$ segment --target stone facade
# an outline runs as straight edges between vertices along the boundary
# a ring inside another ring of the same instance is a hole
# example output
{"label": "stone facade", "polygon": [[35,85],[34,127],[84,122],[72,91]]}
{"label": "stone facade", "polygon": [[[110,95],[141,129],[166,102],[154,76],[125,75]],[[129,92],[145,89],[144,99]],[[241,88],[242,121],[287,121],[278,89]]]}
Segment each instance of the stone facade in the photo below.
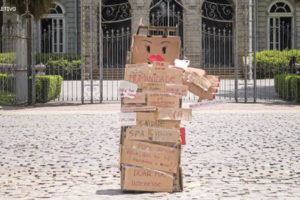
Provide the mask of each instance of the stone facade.
{"label": "stone facade", "polygon": [[292,11],[291,10],[292,18],[292,48],[300,48],[300,34],[299,36],[300,28],[300,1],[296,0],[282,0],[278,1],[272,0],[265,0],[263,1],[258,1],[258,46],[259,50],[262,50],[269,49],[268,44],[269,25],[268,21],[270,17],[270,15],[269,10],[272,5],[277,2],[281,2],[285,3],[289,6],[291,7]]}

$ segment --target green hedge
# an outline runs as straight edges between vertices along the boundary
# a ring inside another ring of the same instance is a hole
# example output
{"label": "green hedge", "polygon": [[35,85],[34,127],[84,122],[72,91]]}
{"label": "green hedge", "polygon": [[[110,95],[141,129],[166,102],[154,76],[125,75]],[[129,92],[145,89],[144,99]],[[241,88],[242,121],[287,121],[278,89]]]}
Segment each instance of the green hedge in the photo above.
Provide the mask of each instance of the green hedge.
{"label": "green hedge", "polygon": [[80,55],[74,54],[51,53],[38,53],[36,56],[36,63],[42,63],[46,65],[46,74],[49,75],[58,75],[62,76],[65,80],[80,80],[81,78],[81,59]]}
{"label": "green hedge", "polygon": [[8,92],[6,92],[0,91],[0,105],[13,105],[15,102],[15,94]]}
{"label": "green hedge", "polygon": [[[36,76],[36,102],[40,103],[44,103],[53,100],[59,96],[61,91],[61,87],[63,79],[61,76],[57,75],[45,75],[41,76]],[[0,105],[6,105],[13,104],[14,100],[15,100],[14,89],[14,79],[12,75],[4,74],[0,74]]]}
{"label": "green hedge", "polygon": [[296,102],[300,102],[300,75],[288,74],[281,74],[275,76],[275,89],[279,96],[281,98],[285,100]]}
{"label": "green hedge", "polygon": [[0,74],[0,91],[9,92],[13,93],[14,89],[14,77],[10,74]]}
{"label": "green hedge", "polygon": [[43,103],[50,101],[56,98],[60,95],[61,90],[61,86],[63,79],[61,76],[57,75],[45,75],[43,76],[37,76],[36,79],[36,102]]}
{"label": "green hedge", "polygon": [[289,63],[292,57],[296,57],[296,62],[300,62],[300,50],[285,50],[281,51],[277,50],[271,50],[269,51],[264,51],[258,52],[256,56],[257,66],[257,74],[256,74],[258,79],[267,78],[273,78],[278,74],[286,73],[288,71],[289,67]]}
{"label": "green hedge", "polygon": [[0,53],[0,63],[5,64],[13,64],[16,58],[16,57],[15,53]]}

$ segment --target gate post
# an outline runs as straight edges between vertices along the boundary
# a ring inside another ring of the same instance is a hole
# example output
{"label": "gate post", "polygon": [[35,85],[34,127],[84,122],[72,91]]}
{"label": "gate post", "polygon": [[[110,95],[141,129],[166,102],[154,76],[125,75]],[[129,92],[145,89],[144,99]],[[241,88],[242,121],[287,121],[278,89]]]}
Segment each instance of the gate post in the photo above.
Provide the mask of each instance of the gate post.
{"label": "gate post", "polygon": [[102,1],[100,0],[99,3],[99,19],[98,17],[99,23],[99,31],[98,35],[99,41],[99,74],[99,80],[100,98],[100,103],[104,102],[103,101],[103,38],[102,21]]}
{"label": "gate post", "polygon": [[16,51],[16,66],[15,77],[16,87],[16,103],[19,104],[23,104],[28,103],[28,82],[27,67],[28,59],[27,61],[28,56],[27,47],[27,42],[28,38],[26,38],[25,30],[24,30],[22,26],[23,22],[19,20],[17,27],[17,33],[19,37],[17,38]]}
{"label": "gate post", "polygon": [[240,1],[236,1],[235,8],[235,35],[234,40],[235,38],[234,47],[235,57],[234,62],[234,66],[235,82],[235,100],[237,104],[238,102],[238,74],[239,66],[238,68],[239,63],[238,44],[238,22],[237,18],[238,12],[238,2]]}

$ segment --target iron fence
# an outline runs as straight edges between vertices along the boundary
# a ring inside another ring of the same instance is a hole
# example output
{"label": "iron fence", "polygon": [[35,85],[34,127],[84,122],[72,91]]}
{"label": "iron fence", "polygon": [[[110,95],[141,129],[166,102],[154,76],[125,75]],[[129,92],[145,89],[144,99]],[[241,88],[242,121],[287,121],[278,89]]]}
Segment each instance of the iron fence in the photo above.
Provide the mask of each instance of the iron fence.
{"label": "iron fence", "polygon": [[[57,48],[53,48],[53,41],[55,36],[53,35],[55,30],[50,27],[46,30],[44,29],[41,35],[34,35],[34,44],[33,54],[36,72],[35,76],[37,77],[45,75],[53,75],[60,76],[63,80],[60,87],[60,93],[55,97],[50,99],[51,102],[75,102],[79,103],[81,100],[81,79],[82,75],[81,70],[81,56],[77,49],[77,43],[78,37],[75,32],[67,31],[65,37],[66,41],[64,42],[64,46],[57,51]],[[38,87],[36,93],[42,93],[43,87]]]}
{"label": "iron fence", "polygon": [[110,32],[106,32],[103,36],[103,54],[100,56],[103,56],[103,81],[102,83],[104,87],[102,93],[103,97],[103,101],[116,101],[121,100],[119,96],[118,91],[119,80],[123,80],[125,71],[125,67],[127,58],[127,54],[130,50],[131,44],[131,29],[128,27],[120,30],[111,30]]}
{"label": "iron fence", "polygon": [[8,105],[15,104],[16,100],[16,86],[15,82],[16,78],[15,74],[16,68],[16,56],[17,40],[21,37],[20,33],[19,33],[16,25],[11,26],[3,25],[0,30],[0,105]]}

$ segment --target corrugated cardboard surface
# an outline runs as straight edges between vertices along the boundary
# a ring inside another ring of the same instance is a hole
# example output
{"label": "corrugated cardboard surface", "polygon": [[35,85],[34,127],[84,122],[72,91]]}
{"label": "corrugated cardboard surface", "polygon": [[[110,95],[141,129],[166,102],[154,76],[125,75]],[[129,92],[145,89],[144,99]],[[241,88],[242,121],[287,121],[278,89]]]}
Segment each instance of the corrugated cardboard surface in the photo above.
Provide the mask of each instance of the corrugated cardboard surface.
{"label": "corrugated cardboard surface", "polygon": [[137,112],[137,125],[140,126],[157,127],[167,128],[172,129],[179,129],[180,127],[180,121],[178,120],[158,120],[158,116],[156,112]]}
{"label": "corrugated cardboard surface", "polygon": [[173,192],[174,176],[171,174],[165,173],[154,170],[131,166],[129,167],[122,167],[122,189],[125,191],[144,191],[165,192]]}
{"label": "corrugated cardboard surface", "polygon": [[180,100],[178,96],[176,96],[164,93],[155,93],[153,94],[148,94],[147,97],[147,105],[150,106],[162,107],[173,108],[179,108],[180,104]]}
{"label": "corrugated cardboard surface", "polygon": [[137,91],[136,96],[135,98],[124,98],[122,99],[124,104],[145,104],[146,102],[146,95],[147,94],[138,92]]}
{"label": "corrugated cardboard surface", "polygon": [[179,165],[180,157],[180,149],[173,148],[160,145],[152,144],[144,142],[125,140],[122,147],[121,164],[129,164],[139,166],[144,166],[144,167],[161,171],[172,173],[177,173]]}
{"label": "corrugated cardboard surface", "polygon": [[161,55],[167,63],[168,62],[174,64],[174,60],[180,57],[180,48],[181,44],[180,37],[176,36],[169,36],[165,38],[161,36],[154,36],[148,37],[145,35],[133,35],[133,43],[131,51],[132,53],[132,63],[140,63],[147,62],[150,55]]}
{"label": "corrugated cardboard surface", "polygon": [[163,120],[180,120],[191,121],[192,119],[192,110],[190,109],[172,108],[158,108],[158,119]]}
{"label": "corrugated cardboard surface", "polygon": [[125,69],[125,73],[124,80],[133,83],[137,84],[139,88],[143,88],[145,82],[146,83],[150,83],[148,82],[155,83],[169,83],[182,84],[183,80],[183,74],[181,70],[174,68],[162,68],[141,66],[139,67],[133,67],[127,68]]}
{"label": "corrugated cardboard surface", "polygon": [[132,126],[134,127],[129,127],[126,129],[126,133],[125,138],[129,140],[137,140],[149,142],[160,142],[165,143],[163,142],[176,144],[180,138],[180,130],[172,129],[168,129],[155,127],[148,127]]}

